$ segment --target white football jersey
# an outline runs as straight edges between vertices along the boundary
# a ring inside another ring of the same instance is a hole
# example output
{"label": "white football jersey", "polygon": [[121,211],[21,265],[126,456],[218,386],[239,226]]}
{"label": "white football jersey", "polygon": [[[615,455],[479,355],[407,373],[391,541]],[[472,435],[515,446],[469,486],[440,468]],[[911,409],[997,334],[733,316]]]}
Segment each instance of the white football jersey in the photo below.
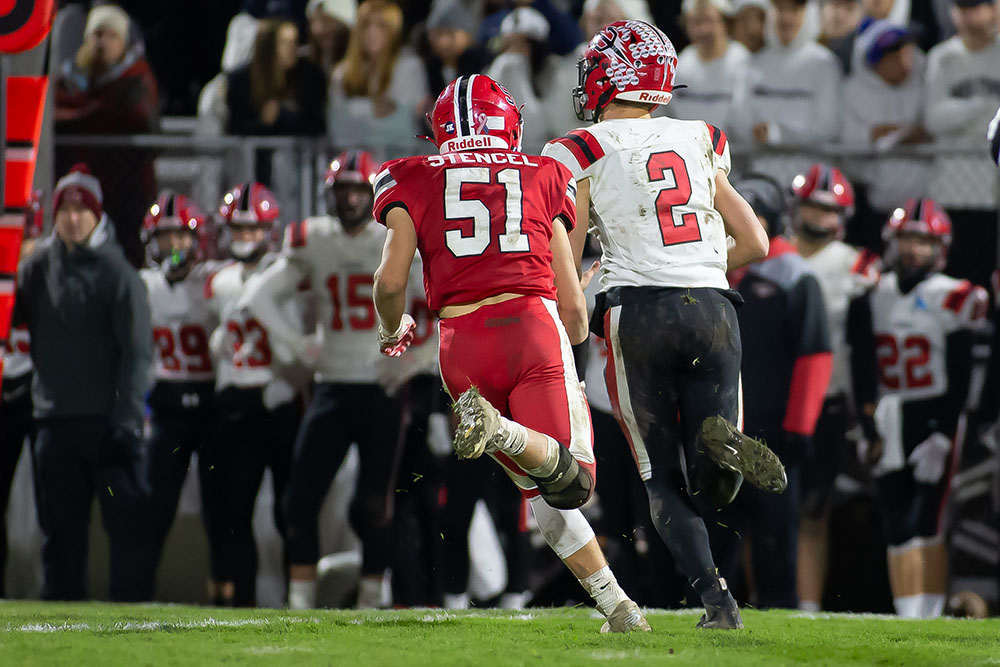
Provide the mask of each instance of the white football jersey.
{"label": "white football jersey", "polygon": [[714,209],[715,181],[719,169],[728,174],[730,167],[730,151],[724,132],[701,121],[684,121],[664,117],[651,119],[619,119],[603,121],[585,129],[579,129],[546,145],[543,154],[555,158],[567,166],[578,181],[590,178],[590,231],[598,236],[602,246],[601,284],[604,289],[616,286],[650,286],[727,288],[727,237],[721,215]]}
{"label": "white football jersey", "polygon": [[977,326],[984,320],[988,306],[988,298],[985,290],[966,281],[934,273],[906,294],[900,292],[895,272],[883,275],[871,295],[872,322],[876,340],[880,395],[898,394],[903,401],[941,396],[948,391],[946,337],[956,331]]}
{"label": "white football jersey", "polygon": [[30,336],[26,323],[18,327],[12,327],[6,344],[0,351],[3,358],[2,378],[17,378],[33,371],[33,365],[30,354]]}
{"label": "white football jersey", "polygon": [[869,252],[859,250],[840,241],[835,240],[804,260],[814,271],[822,292],[828,320],[831,348],[833,355],[833,371],[826,396],[838,395],[850,391],[850,376],[846,337],[847,315],[850,302],[876,283],[878,278],[877,257]]}
{"label": "white football jersey", "polygon": [[154,357],[154,376],[157,381],[212,381],[215,376],[209,345],[209,337],[218,325],[217,315],[210,306],[206,293],[206,280],[223,266],[217,262],[207,262],[196,265],[184,279],[172,284],[166,278],[165,272],[158,268],[145,268],[140,271],[140,276],[146,285],[151,312],[154,345],[156,349]]}
{"label": "white football jersey", "polygon": [[379,265],[387,230],[373,220],[363,224],[362,229],[355,235],[348,234],[337,218],[321,215],[290,224],[287,228],[282,252],[292,270],[296,270],[310,285],[317,318],[316,332],[323,353],[315,368],[316,381],[336,383],[375,383],[383,372],[384,357],[379,354],[376,334],[377,320],[373,299],[373,275]]}
{"label": "white football jersey", "polygon": [[[208,279],[205,290],[210,310],[218,317],[219,324],[214,336],[223,343],[219,346],[213,346],[213,353],[217,354],[216,375],[216,388],[221,389],[227,386],[246,387],[263,387],[278,379],[276,370],[279,365],[286,365],[292,362],[292,354],[287,348],[272,340],[266,327],[239,305],[240,295],[278,258],[275,253],[267,253],[254,268],[248,271],[242,263],[236,262],[228,264]],[[296,298],[291,298],[284,305],[288,320],[301,329],[302,313]]]}

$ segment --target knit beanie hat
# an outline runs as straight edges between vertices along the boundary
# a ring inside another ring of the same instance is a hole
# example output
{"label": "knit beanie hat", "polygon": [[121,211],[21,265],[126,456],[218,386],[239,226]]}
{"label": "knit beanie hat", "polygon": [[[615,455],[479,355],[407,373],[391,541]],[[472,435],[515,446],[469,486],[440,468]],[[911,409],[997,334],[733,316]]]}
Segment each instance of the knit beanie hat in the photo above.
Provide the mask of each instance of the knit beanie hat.
{"label": "knit beanie hat", "polygon": [[87,36],[101,28],[107,28],[121,36],[123,40],[128,41],[129,37],[130,20],[128,14],[121,8],[115,5],[100,5],[93,8],[88,14],[84,32]]}
{"label": "knit beanie hat", "polygon": [[53,210],[58,211],[63,204],[72,201],[79,201],[94,213],[95,217],[100,221],[103,211],[103,199],[102,190],[99,180],[92,175],[88,167],[82,163],[76,163],[70,171],[57,182],[53,195]]}

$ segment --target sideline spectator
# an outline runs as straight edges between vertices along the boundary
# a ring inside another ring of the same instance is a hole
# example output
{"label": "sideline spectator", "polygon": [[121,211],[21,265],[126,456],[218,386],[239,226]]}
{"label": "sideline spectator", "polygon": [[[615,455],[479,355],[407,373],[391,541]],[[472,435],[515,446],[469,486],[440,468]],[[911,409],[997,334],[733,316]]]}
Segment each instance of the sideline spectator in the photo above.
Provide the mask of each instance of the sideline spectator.
{"label": "sideline spectator", "polygon": [[861,5],[858,0],[824,0],[821,10],[821,33],[818,41],[832,51],[840,61],[844,72],[849,74],[854,40],[864,15]]}
{"label": "sideline spectator", "polygon": [[748,80],[751,57],[744,45],[729,40],[726,28],[726,18],[731,12],[730,0],[685,0],[683,22],[692,43],[679,54],[677,68],[680,78],[688,87],[676,91],[667,111],[678,119],[702,120],[723,129],[735,138],[739,138],[746,125],[740,117],[746,108],[746,101],[749,95]]}
{"label": "sideline spectator", "polygon": [[985,154],[979,159],[946,154],[951,147],[982,150],[982,137],[1000,101],[1000,38],[998,34],[998,10],[996,2],[989,0],[952,0],[952,12],[958,34],[935,47],[928,54],[926,81],[926,127],[942,150],[935,163],[931,197],[947,210],[953,224],[954,236],[948,266],[951,275],[970,279],[976,284],[985,284],[996,265],[995,257],[998,201],[995,172]]}
{"label": "sideline spectator", "polygon": [[[140,134],[158,132],[158,94],[156,81],[143,53],[142,43],[130,39],[130,18],[119,6],[101,4],[88,13],[83,42],[74,59],[61,64],[54,78],[55,117],[55,134]],[[129,261],[136,267],[143,265],[144,257],[139,232],[146,204],[156,196],[156,186],[152,155],[147,150],[116,148],[73,148],[60,148],[56,153],[56,173],[65,173],[73,163],[84,162],[90,164],[105,188],[107,214]]]}
{"label": "sideline spectator", "polygon": [[502,23],[513,10],[520,8],[530,7],[542,14],[551,28],[546,38],[550,53],[565,55],[573,51],[575,47],[583,38],[578,23],[570,12],[562,8],[565,3],[552,0],[486,0],[483,19],[479,27],[478,41],[495,52],[501,49],[494,45],[502,41]]}
{"label": "sideline spectator", "polygon": [[768,0],[734,0],[732,9],[730,29],[732,39],[741,44],[752,54],[756,54],[762,51],[766,45],[765,34],[766,19],[769,6]]}
{"label": "sideline spectator", "polygon": [[358,19],[350,38],[346,58],[335,68],[330,89],[327,123],[330,139],[340,148],[368,146],[388,157],[411,155],[422,147],[414,139],[422,127],[418,122],[418,113],[428,98],[426,73],[419,58],[404,45],[403,16],[399,6],[386,0],[367,0],[358,8]]}
{"label": "sideline spectator", "polygon": [[479,25],[479,14],[460,0],[444,0],[436,3],[427,20],[421,42],[421,53],[427,72],[429,92],[433,95],[440,92],[451,81],[460,76],[466,76],[484,71],[492,57],[485,48],[474,43],[474,37]]}
{"label": "sideline spectator", "polygon": [[[864,67],[856,69],[847,79],[842,97],[843,111],[842,143],[852,147],[873,149],[880,154],[890,153],[895,146],[927,142],[930,136],[923,130],[924,93],[923,76],[925,57],[913,44],[913,35],[904,27],[885,21],[877,21],[862,34],[858,42],[864,54]],[[880,249],[880,231],[891,210],[901,201],[925,194],[929,174],[922,161],[890,156],[878,159],[867,159],[862,166],[868,210],[862,207],[853,225],[861,234],[857,241],[872,249]]]}
{"label": "sideline spectator", "polygon": [[[745,572],[756,590],[751,598],[757,607],[798,608],[796,583],[798,526],[799,522],[802,464],[812,449],[813,436],[831,375],[832,361],[829,331],[822,292],[815,272],[783,236],[787,205],[782,187],[767,176],[748,175],[733,185],[751,205],[771,239],[767,257],[730,276],[730,282],[745,300],[738,312],[743,352],[742,375],[745,385],[756,389],[743,395],[745,416],[744,433],[766,441],[785,464],[790,486],[783,494],[769,494],[754,488],[743,488],[733,504],[723,510],[720,521],[728,528],[714,531],[713,542],[720,554],[720,567],[738,581],[738,573]],[[737,567],[745,553],[749,557],[743,568]],[[740,535],[750,538],[748,552]]]}
{"label": "sideline spectator", "polygon": [[14,320],[27,323],[35,372],[32,395],[38,428],[33,454],[39,522],[43,533],[42,564],[44,575],[44,600],[79,600],[85,597],[90,514],[95,493],[101,503],[103,523],[110,540],[110,597],[117,601],[151,600],[153,582],[145,579],[139,563],[141,541],[147,538],[142,522],[146,498],[137,474],[144,399],[152,363],[151,317],[143,283],[127,263],[103,213],[101,184],[84,165],[77,165],[56,184],[53,196],[55,234],[42,242],[20,269]]}
{"label": "sideline spectator", "polygon": [[800,144],[828,141],[837,137],[841,76],[835,57],[828,49],[805,38],[802,29],[806,12],[806,0],[773,0],[776,17],[777,43],[756,55],[752,69],[752,87],[750,106],[753,139],[761,144]]}
{"label": "sideline spectator", "polygon": [[545,143],[555,135],[554,128],[549,127],[541,100],[541,96],[552,73],[548,49],[549,23],[541,13],[529,7],[518,7],[507,15],[501,25],[500,35],[503,42],[503,50],[484,73],[508,89],[512,96],[522,104],[521,111],[524,122],[523,149],[529,153],[538,154]]}
{"label": "sideline spectator", "polygon": [[310,0],[306,9],[306,16],[308,23],[308,43],[300,49],[300,54],[322,69],[327,81],[332,74],[334,68],[345,56],[350,33],[356,21],[357,11],[356,0]]}

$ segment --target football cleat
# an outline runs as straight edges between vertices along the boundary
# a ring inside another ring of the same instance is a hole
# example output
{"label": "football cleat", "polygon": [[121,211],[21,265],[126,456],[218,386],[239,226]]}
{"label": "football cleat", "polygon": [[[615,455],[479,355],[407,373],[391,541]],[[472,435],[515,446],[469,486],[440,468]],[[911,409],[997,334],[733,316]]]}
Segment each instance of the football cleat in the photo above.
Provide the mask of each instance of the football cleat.
{"label": "football cleat", "polygon": [[787,486],[787,477],[784,467],[776,455],[763,443],[744,434],[723,417],[716,415],[706,418],[702,425],[699,438],[710,456],[717,465],[742,474],[746,481],[757,488],[770,493],[782,493]]}
{"label": "football cleat", "polygon": [[729,591],[725,578],[715,576],[710,583],[710,588],[702,594],[702,602],[706,611],[695,627],[701,629],[740,629],[744,627],[737,604]]}
{"label": "football cleat", "polygon": [[631,600],[624,600],[618,604],[614,610],[607,618],[601,629],[601,634],[614,633],[627,633],[635,631],[651,632],[651,628],[636,603]]}
{"label": "football cleat", "polygon": [[477,387],[472,386],[462,394],[453,405],[453,410],[460,421],[451,445],[460,459],[477,459],[485,453],[497,451],[499,443],[503,442],[505,436],[499,412],[481,395]]}

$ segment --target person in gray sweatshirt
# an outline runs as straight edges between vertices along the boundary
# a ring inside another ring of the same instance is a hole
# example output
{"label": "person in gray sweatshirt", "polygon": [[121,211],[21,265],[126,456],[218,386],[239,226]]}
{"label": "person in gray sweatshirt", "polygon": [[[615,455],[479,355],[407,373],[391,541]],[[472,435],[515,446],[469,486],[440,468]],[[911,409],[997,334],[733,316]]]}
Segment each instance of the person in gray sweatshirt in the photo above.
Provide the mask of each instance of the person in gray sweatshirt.
{"label": "person in gray sweatshirt", "polygon": [[141,515],[146,500],[137,472],[141,442],[145,393],[149,384],[152,355],[151,319],[145,287],[126,259],[103,212],[101,185],[82,163],[58,181],[53,196],[55,230],[20,267],[13,320],[26,323],[32,341],[31,354],[36,371],[31,388],[38,433],[33,452],[37,507],[43,538],[44,599],[73,600],[84,598],[90,511],[95,493],[99,499],[110,544],[110,595],[113,600],[134,601],[152,598],[152,584],[135,558],[145,534]]}

